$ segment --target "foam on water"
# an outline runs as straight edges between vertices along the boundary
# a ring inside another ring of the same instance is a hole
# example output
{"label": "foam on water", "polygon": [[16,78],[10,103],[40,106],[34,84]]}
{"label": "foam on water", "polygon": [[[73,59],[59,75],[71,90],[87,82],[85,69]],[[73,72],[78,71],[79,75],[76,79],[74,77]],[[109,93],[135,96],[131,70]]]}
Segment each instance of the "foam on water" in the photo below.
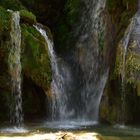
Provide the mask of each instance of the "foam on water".
{"label": "foam on water", "polygon": [[10,127],[12,128],[8,127],[10,128],[4,128],[0,130],[0,133],[27,133],[28,131],[29,130],[22,127]]}
{"label": "foam on water", "polygon": [[69,121],[60,121],[46,122],[44,126],[48,128],[59,129],[79,129],[86,128],[90,126],[96,125],[99,123],[96,121],[91,121],[77,120],[73,120]]}
{"label": "foam on water", "polygon": [[117,124],[112,127],[116,128],[123,129],[129,128],[125,125],[121,124]]}

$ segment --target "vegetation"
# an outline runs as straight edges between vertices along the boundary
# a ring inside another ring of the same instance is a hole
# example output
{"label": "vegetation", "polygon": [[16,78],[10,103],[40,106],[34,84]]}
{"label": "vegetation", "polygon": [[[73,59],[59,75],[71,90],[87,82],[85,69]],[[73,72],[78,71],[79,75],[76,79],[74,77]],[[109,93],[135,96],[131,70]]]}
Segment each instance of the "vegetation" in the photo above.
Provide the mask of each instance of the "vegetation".
{"label": "vegetation", "polygon": [[23,24],[22,27],[22,33],[23,37],[22,42],[23,55],[22,60],[23,71],[26,76],[31,78],[34,82],[45,90],[46,90],[49,88],[51,80],[51,74],[50,63],[47,50],[47,45],[44,39],[38,32],[34,27]]}
{"label": "vegetation", "polygon": [[8,119],[8,112],[9,112],[7,108],[8,108],[8,103],[10,102],[8,102],[10,90],[11,90],[9,85],[10,83],[10,79],[8,71],[8,61],[9,47],[10,41],[9,43],[10,37],[10,27],[11,29],[10,22],[10,13],[6,11],[3,7],[0,6],[0,103],[4,103],[0,106],[1,113],[2,112],[0,116],[0,120],[3,120]]}
{"label": "vegetation", "polygon": [[65,53],[68,52],[74,48],[74,44],[75,40],[77,37],[75,37],[74,30],[75,29],[77,28],[81,20],[82,8],[83,10],[84,5],[82,1],[80,0],[67,0],[64,6],[63,12],[64,14],[63,18],[60,19],[57,26],[56,27],[56,35],[54,39],[55,39],[57,46],[56,50],[61,53]]}
{"label": "vegetation", "polygon": [[9,30],[10,26],[10,13],[6,11],[3,7],[0,6],[0,32],[6,31]]}
{"label": "vegetation", "polygon": [[36,17],[33,13],[26,10],[20,10],[20,14],[21,18],[22,21],[30,24],[33,24],[37,22],[36,19]]}
{"label": "vegetation", "polygon": [[6,9],[8,9],[16,11],[23,9],[25,9],[25,8],[21,3],[19,0],[1,0],[0,3],[0,5]]}
{"label": "vegetation", "polygon": [[[32,13],[27,11],[26,9],[22,10],[23,6],[20,7],[18,2],[16,1],[18,3],[14,4],[12,3],[15,1],[5,1],[8,3],[4,3],[4,1],[0,1],[0,68],[1,66],[0,73],[0,93],[1,91],[0,97],[0,101],[2,105],[0,108],[0,111],[3,112],[0,116],[0,121],[3,120],[9,120],[9,112],[11,88],[11,78],[9,73],[8,58],[11,45],[9,44],[11,44],[10,40],[11,40],[10,34],[11,28],[11,13],[4,9],[10,7],[10,3],[11,4],[15,5],[15,8],[14,6],[10,9],[14,10],[18,10],[20,9],[21,22],[22,38],[22,45],[21,43],[22,51],[22,68],[23,66],[22,72],[22,76],[25,76],[31,79],[33,84],[41,88],[42,92],[46,92],[50,86],[51,78],[51,72],[50,61],[48,55],[47,44],[44,39],[41,35],[32,25],[32,24],[36,23],[36,18]],[[51,38],[51,34],[48,28],[49,27],[45,27],[49,33],[49,34]],[[26,107],[26,103],[25,101],[25,105]],[[18,5],[17,8],[16,4]]]}

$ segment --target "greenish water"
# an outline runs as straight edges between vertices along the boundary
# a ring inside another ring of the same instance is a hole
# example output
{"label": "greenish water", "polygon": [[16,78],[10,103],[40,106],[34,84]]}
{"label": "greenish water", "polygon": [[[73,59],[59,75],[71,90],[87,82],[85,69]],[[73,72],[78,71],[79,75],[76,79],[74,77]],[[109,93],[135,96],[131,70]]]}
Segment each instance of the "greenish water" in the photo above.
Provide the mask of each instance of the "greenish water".
{"label": "greenish water", "polygon": [[[8,137],[13,138],[19,137],[19,136],[23,138],[26,137],[26,138],[33,135],[37,134],[41,135],[48,134],[54,134],[54,135],[59,132],[66,133],[70,132],[70,133],[74,134],[85,133],[96,133],[101,135],[103,139],[104,140],[140,140],[140,127],[138,126],[122,126],[118,125],[114,126],[101,125],[93,124],[96,122],[87,122],[83,123],[77,122],[71,121],[73,122],[62,122],[64,123],[56,122],[50,122],[26,124],[25,126],[21,128],[11,127],[10,126],[8,127],[4,125],[0,128],[0,139],[2,139],[4,137]],[[8,138],[6,139],[9,140]],[[86,139],[88,140],[88,138]],[[53,140],[52,138],[51,140]]]}

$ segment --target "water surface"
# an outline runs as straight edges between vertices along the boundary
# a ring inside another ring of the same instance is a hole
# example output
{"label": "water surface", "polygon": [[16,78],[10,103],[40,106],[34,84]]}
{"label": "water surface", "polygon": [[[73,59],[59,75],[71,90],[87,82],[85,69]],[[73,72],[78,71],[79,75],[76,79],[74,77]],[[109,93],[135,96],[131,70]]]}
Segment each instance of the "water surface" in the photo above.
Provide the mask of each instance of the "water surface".
{"label": "water surface", "polygon": [[74,137],[78,138],[76,140],[122,140],[140,140],[140,127],[138,126],[124,126],[118,125],[110,126],[97,124],[97,122],[88,121],[86,122],[79,121],[73,121],[75,120],[67,122],[68,121],[60,122],[53,122],[33,123],[27,124],[23,127],[17,128],[18,127],[2,126],[0,129],[0,139],[3,140],[17,140],[15,139],[22,140],[26,140],[30,139],[37,140],[42,140],[46,139],[49,140],[53,140],[57,139],[61,136],[65,135],[70,137]]}

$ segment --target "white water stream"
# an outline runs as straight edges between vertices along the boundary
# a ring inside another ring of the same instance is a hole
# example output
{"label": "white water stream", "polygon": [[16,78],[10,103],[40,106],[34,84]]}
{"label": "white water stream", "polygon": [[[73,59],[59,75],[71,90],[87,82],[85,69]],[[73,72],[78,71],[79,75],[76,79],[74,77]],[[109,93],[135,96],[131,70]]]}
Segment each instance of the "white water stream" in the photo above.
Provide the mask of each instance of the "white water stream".
{"label": "white water stream", "polygon": [[11,21],[11,30],[10,34],[11,38],[11,47],[9,56],[8,61],[9,65],[9,69],[11,77],[11,86],[12,90],[11,105],[11,123],[17,126],[21,126],[23,121],[22,106],[22,101],[21,84],[21,69],[22,71],[21,63],[20,58],[21,60],[21,36],[20,21],[20,17],[19,12],[16,12],[10,11],[12,16]]}

